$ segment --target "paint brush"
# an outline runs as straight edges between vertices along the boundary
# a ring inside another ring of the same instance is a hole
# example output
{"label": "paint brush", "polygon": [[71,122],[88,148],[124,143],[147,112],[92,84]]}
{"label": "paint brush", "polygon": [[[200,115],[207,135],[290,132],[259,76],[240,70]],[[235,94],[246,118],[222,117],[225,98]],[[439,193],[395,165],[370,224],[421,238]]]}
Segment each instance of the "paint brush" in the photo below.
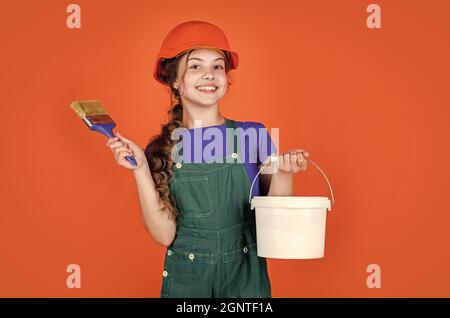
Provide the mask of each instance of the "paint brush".
{"label": "paint brush", "polygon": [[[117,125],[112,119],[106,112],[101,104],[98,100],[85,100],[83,101],[74,101],[69,105],[74,111],[83,121],[91,130],[96,131],[110,138],[116,137],[112,130]],[[136,166],[137,162],[133,156],[125,157],[127,161]]]}

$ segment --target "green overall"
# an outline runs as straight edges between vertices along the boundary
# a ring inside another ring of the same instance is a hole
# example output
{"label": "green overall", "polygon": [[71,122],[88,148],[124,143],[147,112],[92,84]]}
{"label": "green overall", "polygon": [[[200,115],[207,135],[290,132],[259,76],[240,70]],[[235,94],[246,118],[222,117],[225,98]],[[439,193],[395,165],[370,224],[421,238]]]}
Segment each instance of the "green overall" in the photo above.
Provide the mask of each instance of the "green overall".
{"label": "green overall", "polygon": [[[257,256],[256,241],[255,214],[250,209],[248,198],[251,185],[243,163],[238,161],[239,155],[239,140],[236,134],[227,134],[228,149],[234,149],[234,153],[222,158],[222,162],[194,163],[185,163],[181,155],[178,163],[173,166],[170,188],[180,213],[177,223],[177,233],[175,239],[167,249],[165,256],[161,293],[161,297],[247,297],[251,298],[262,297],[266,298],[271,297],[271,285],[268,274],[266,259]],[[226,128],[236,128],[236,122],[226,118]],[[234,137],[234,143],[230,140]]]}

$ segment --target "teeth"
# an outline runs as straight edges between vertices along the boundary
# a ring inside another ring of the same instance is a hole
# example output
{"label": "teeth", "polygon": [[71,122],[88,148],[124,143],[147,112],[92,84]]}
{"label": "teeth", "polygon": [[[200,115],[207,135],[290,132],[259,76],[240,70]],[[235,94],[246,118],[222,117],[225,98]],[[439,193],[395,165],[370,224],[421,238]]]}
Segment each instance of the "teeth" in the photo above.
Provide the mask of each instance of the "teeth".
{"label": "teeth", "polygon": [[216,87],[197,87],[197,89],[201,90],[214,91],[216,90]]}

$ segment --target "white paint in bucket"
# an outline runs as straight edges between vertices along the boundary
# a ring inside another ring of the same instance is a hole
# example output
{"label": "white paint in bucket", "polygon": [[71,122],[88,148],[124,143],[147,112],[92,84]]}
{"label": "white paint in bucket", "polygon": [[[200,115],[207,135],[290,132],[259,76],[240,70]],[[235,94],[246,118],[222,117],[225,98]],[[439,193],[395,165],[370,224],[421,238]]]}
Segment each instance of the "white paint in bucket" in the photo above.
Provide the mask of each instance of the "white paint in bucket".
{"label": "white paint in bucket", "polygon": [[[254,183],[257,177],[268,163],[275,161],[278,157],[272,157],[260,170],[253,181],[250,191],[249,201],[251,204],[251,210],[256,209],[256,225],[257,247],[257,255],[261,257],[284,259],[314,259],[324,257],[325,234],[326,224],[326,212],[331,210],[331,202],[327,197],[313,196],[256,196],[250,200]],[[317,165],[310,160],[307,160],[315,165],[325,178],[330,188],[332,200],[332,204],[334,204],[334,198],[332,189],[327,177]]]}

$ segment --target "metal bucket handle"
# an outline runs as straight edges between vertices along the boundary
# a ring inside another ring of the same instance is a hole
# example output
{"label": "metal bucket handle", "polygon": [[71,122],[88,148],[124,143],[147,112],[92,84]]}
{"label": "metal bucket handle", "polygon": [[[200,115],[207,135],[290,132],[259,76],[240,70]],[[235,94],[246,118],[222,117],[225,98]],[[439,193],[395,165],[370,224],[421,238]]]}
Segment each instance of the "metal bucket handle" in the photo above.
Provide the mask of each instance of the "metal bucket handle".
{"label": "metal bucket handle", "polygon": [[[249,196],[249,201],[248,201],[251,205],[251,200],[252,192],[254,184],[257,179],[258,176],[267,165],[272,162],[274,162],[279,159],[278,158],[276,155],[272,155],[271,157],[270,155],[270,160],[266,163],[264,164],[255,177],[252,183]],[[330,183],[327,177],[324,172],[320,169],[318,165],[311,160],[309,159],[304,159],[307,160],[309,162],[311,162],[322,174],[327,182],[331,193],[332,203],[333,205],[335,201],[334,200],[333,191]]]}

